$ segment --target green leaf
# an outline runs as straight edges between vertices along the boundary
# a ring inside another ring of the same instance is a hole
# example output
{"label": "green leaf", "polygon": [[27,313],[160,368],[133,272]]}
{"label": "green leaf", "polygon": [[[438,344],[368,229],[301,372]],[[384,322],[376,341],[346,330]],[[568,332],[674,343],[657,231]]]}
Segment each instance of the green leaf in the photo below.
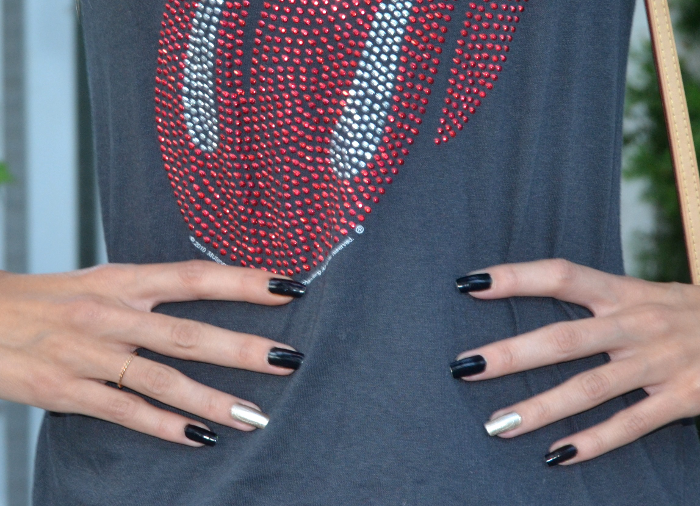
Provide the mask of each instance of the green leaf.
{"label": "green leaf", "polygon": [[12,176],[8,169],[7,164],[4,162],[0,162],[0,184],[7,183],[12,181]]}

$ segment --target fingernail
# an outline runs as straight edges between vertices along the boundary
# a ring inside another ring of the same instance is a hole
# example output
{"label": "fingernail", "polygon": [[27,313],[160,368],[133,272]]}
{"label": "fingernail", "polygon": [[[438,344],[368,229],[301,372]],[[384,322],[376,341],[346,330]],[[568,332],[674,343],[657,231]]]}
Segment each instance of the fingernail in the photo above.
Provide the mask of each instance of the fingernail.
{"label": "fingernail", "polygon": [[568,444],[557,449],[545,455],[545,461],[548,466],[552,467],[556,465],[560,464],[573,458],[577,455],[577,448],[570,444]]}
{"label": "fingernail", "polygon": [[289,369],[297,370],[302,364],[305,357],[303,353],[283,348],[276,347],[271,349],[268,355],[268,363],[271,365]]}
{"label": "fingernail", "polygon": [[267,425],[269,421],[269,417],[260,411],[251,407],[240,404],[234,404],[231,409],[230,413],[232,418],[257,428],[264,429]]}
{"label": "fingernail", "polygon": [[289,279],[273,278],[268,282],[268,290],[272,293],[278,295],[288,296],[296,298],[301,298],[305,293],[307,287],[303,284]]}
{"label": "fingernail", "polygon": [[482,291],[490,289],[492,285],[492,279],[489,273],[482,273],[465,276],[456,280],[457,289],[462,293],[466,293],[478,291]]}
{"label": "fingernail", "polygon": [[185,434],[187,438],[198,443],[203,444],[207,446],[213,446],[217,444],[218,438],[217,434],[213,432],[198,426],[192,425],[187,425],[185,429]]}
{"label": "fingernail", "polygon": [[501,416],[493,420],[486,422],[484,426],[489,436],[495,436],[516,428],[522,423],[522,417],[518,414],[513,412]]}
{"label": "fingernail", "polygon": [[486,362],[483,356],[479,355],[474,355],[451,363],[450,367],[453,377],[457,379],[475,375],[483,372],[486,367]]}

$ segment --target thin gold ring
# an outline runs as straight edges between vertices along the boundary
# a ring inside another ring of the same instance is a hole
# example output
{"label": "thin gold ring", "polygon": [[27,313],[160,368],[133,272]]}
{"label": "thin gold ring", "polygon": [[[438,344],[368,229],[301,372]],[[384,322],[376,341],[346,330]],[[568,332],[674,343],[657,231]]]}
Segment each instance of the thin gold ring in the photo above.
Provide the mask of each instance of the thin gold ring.
{"label": "thin gold ring", "polygon": [[118,388],[121,389],[123,388],[122,381],[124,375],[129,366],[134,358],[138,355],[138,351],[134,351],[125,362],[121,370],[117,384]]}

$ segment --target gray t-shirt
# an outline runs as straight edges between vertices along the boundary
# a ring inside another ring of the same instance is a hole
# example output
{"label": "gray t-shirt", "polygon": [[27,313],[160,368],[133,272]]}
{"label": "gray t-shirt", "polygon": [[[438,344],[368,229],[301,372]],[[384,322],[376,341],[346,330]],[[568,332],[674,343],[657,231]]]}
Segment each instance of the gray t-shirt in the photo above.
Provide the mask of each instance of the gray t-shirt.
{"label": "gray t-shirt", "polygon": [[104,222],[110,262],[152,263],[198,258],[283,272],[309,284],[305,297],[281,308],[226,302],[165,304],[158,311],[280,340],[307,354],[302,368],[289,377],[276,377],[141,353],[175,367],[200,382],[258,403],[272,417],[268,428],[247,434],[210,423],[220,437],[217,447],[192,450],[85,416],[46,416],[37,455],[35,503],[42,505],[289,505],[332,504],[421,505],[570,504],[577,505],[700,504],[699,449],[694,427],[676,423],[588,463],[548,469],[542,459],[553,441],[601,421],[645,396],[638,391],[511,441],[488,437],[482,425],[493,411],[553,387],[568,377],[604,362],[603,355],[473,384],[453,380],[447,366],[459,352],[559,321],[591,316],[584,308],[550,299],[475,300],[456,291],[453,280],[470,271],[499,263],[561,257],[608,272],[622,273],[619,221],[621,126],[632,0],[474,0],[201,0],[82,0],[81,10],[87,51]]}

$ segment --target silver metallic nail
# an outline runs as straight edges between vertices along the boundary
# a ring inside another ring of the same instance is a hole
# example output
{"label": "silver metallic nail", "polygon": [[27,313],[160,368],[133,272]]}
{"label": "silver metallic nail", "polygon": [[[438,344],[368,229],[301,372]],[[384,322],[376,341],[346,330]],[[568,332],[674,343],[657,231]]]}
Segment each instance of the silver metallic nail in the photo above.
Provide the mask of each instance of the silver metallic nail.
{"label": "silver metallic nail", "polygon": [[489,436],[495,436],[516,428],[522,423],[522,418],[518,413],[512,412],[501,416],[493,420],[486,422],[484,426]]}
{"label": "silver metallic nail", "polygon": [[264,429],[267,425],[269,421],[269,417],[256,409],[240,404],[234,404],[230,411],[232,418],[260,429]]}

